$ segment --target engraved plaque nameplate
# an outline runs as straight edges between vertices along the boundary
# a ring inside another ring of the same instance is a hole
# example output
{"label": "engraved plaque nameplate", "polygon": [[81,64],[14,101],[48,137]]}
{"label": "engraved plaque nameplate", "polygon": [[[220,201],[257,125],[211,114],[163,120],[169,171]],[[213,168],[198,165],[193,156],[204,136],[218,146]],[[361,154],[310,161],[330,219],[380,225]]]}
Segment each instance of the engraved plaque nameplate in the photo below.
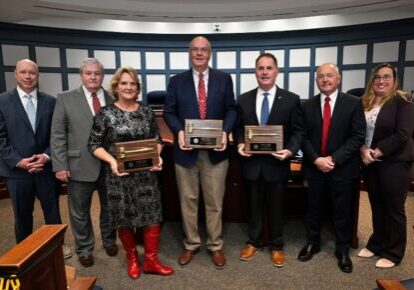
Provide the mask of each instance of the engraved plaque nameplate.
{"label": "engraved plaque nameplate", "polygon": [[185,142],[186,146],[193,148],[202,148],[206,149],[213,148],[219,148],[222,146],[223,126],[223,120],[214,120],[210,119],[206,120],[196,119],[185,119]]}
{"label": "engraved plaque nameplate", "polygon": [[246,153],[251,154],[269,154],[274,153],[279,150],[283,149],[283,126],[279,125],[262,125],[260,126],[245,126],[245,149]]}
{"label": "engraved plaque nameplate", "polygon": [[118,164],[118,171],[122,173],[123,172],[129,172],[142,171],[147,170],[151,168],[155,165],[159,163],[159,158],[156,139],[146,139],[142,140],[123,142],[119,142],[115,143],[116,153],[116,157]]}

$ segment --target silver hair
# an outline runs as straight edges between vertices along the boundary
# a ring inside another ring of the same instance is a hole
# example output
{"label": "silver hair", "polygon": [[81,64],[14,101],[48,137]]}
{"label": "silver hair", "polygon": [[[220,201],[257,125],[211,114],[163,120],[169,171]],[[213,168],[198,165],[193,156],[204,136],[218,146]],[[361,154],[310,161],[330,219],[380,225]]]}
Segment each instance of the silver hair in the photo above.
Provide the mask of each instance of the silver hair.
{"label": "silver hair", "polygon": [[80,74],[82,74],[84,69],[87,65],[94,64],[99,66],[102,73],[103,75],[104,69],[103,65],[98,59],[94,58],[85,58],[82,62],[80,66]]}

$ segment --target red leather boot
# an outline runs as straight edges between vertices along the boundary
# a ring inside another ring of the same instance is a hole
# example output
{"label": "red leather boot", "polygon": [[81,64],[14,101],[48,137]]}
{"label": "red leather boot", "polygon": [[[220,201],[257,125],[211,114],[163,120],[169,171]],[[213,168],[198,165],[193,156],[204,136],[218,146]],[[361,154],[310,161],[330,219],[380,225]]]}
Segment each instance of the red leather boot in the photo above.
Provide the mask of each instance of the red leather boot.
{"label": "red leather boot", "polygon": [[118,228],[118,236],[123,244],[128,262],[128,275],[133,279],[137,279],[141,275],[141,271],[139,263],[138,254],[136,247],[135,236],[134,232],[131,228],[127,228],[123,227],[125,228]]}
{"label": "red leather boot", "polygon": [[158,225],[154,226],[144,228],[144,246],[145,252],[144,261],[144,265],[143,267],[144,273],[149,273],[161,275],[166,276],[173,274],[174,270],[170,267],[164,265],[159,262],[157,255],[158,255],[160,236],[161,227]]}

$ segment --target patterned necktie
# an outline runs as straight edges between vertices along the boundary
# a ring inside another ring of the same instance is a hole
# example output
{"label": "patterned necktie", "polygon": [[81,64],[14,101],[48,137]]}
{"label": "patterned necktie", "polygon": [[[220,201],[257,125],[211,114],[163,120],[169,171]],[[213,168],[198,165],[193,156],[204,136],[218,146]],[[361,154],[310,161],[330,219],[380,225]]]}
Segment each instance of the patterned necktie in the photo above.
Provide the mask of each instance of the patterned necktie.
{"label": "patterned necktie", "polygon": [[207,98],[205,86],[204,78],[202,73],[199,74],[198,93],[198,99],[199,109],[200,119],[206,119],[207,115],[207,106],[206,101],[207,103]]}
{"label": "patterned necktie", "polygon": [[31,95],[27,95],[28,101],[26,107],[26,112],[28,116],[30,123],[32,127],[33,131],[35,131],[36,115],[36,110],[35,106],[33,102],[33,98]]}
{"label": "patterned necktie", "polygon": [[269,114],[269,104],[268,97],[269,93],[265,92],[266,93],[263,93],[264,98],[263,99],[261,109],[260,124],[262,125],[266,125],[268,120]]}
{"label": "patterned necktie", "polygon": [[92,93],[92,99],[93,107],[95,114],[95,115],[100,111],[101,107],[101,105],[96,93]]}
{"label": "patterned necktie", "polygon": [[321,148],[321,154],[322,156],[326,156],[326,150],[328,138],[329,129],[331,120],[331,111],[330,102],[329,104],[330,98],[326,96],[325,100],[323,114],[323,127],[322,131]]}

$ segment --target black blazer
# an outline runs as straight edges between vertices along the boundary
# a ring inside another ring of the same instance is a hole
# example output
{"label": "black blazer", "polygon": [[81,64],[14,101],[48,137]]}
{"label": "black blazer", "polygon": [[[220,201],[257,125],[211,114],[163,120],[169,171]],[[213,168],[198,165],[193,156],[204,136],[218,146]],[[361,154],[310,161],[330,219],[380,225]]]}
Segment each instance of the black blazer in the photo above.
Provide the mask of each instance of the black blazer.
{"label": "black blazer", "polygon": [[[359,176],[360,164],[359,150],[364,143],[366,130],[366,123],[361,100],[353,96],[342,93],[339,93],[334,107],[328,136],[327,151],[327,155],[333,157],[336,163],[335,168],[329,174],[336,180],[343,180],[355,178]],[[307,101],[303,105],[303,110],[305,129],[305,136],[303,144],[304,158],[304,170],[306,178],[321,178],[326,174],[320,171],[313,163],[320,155],[323,119],[321,110],[320,93]]]}
{"label": "black blazer", "polygon": [[414,144],[412,136],[413,136],[414,124],[414,104],[405,100],[399,96],[396,97],[384,105],[379,112],[376,122],[371,148],[375,149],[378,147],[384,155],[381,160],[390,162],[413,161],[414,159]]}
{"label": "black blazer", "polygon": [[[12,91],[4,93],[0,95],[0,176],[12,178],[22,178],[32,176],[26,171],[15,167],[21,159],[30,157],[34,154],[39,154],[44,153],[51,157],[50,148],[50,134],[52,117],[56,101],[56,98],[38,91],[37,98],[36,123],[36,133],[34,133],[27,115],[16,89]],[[52,173],[51,166],[51,162],[45,163],[44,171]]]}
{"label": "black blazer", "polygon": [[[299,96],[288,91],[277,87],[275,98],[271,108],[267,125],[284,125],[284,139],[285,149],[289,149],[294,155],[299,149],[304,133]],[[290,170],[290,160],[281,161],[273,156],[267,155],[254,155],[250,157],[243,158],[242,167],[242,172],[244,177],[249,180],[257,180],[262,172],[264,179],[268,182],[279,182],[286,181],[289,176]],[[257,88],[239,96],[237,103],[238,114],[237,129],[237,143],[244,143],[244,125],[260,125],[256,113],[256,102]]]}

